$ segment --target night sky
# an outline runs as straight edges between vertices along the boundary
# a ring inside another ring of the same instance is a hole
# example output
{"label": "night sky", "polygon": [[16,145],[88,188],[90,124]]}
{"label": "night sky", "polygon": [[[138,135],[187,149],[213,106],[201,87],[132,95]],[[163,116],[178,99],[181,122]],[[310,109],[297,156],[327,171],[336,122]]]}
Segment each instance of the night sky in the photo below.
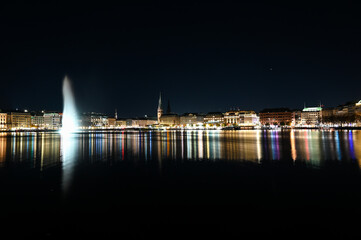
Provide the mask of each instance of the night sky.
{"label": "night sky", "polygon": [[30,1],[13,1],[0,7],[0,47],[0,73],[1,85],[0,108],[24,108],[38,110],[62,110],[62,80],[66,74],[73,81],[79,111],[92,111],[112,114],[117,107],[119,116],[128,117],[148,115],[155,116],[160,91],[162,90],[165,104],[170,98],[172,110],[177,113],[192,112],[225,111],[232,107],[259,111],[264,108],[279,107],[302,108],[304,103],[316,106],[321,100],[325,107],[336,106],[351,100],[361,99],[361,5],[347,4],[343,0],[336,4],[319,4],[303,1],[292,1],[288,3],[260,2],[247,4],[242,1],[197,2],[171,1],[149,3],[134,1],[112,5],[100,1],[95,4],[87,2],[81,3],[57,1],[35,4]]}

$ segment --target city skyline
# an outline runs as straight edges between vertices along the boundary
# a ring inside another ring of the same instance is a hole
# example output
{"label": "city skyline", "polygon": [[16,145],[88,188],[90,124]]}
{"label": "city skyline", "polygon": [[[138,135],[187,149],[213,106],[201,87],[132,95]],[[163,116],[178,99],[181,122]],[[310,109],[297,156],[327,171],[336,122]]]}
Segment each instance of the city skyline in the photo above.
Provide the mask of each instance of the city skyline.
{"label": "city skyline", "polygon": [[[277,106],[269,107],[262,107],[259,109],[254,109],[245,107],[243,108],[239,106],[224,107],[223,109],[214,109],[206,112],[198,111],[183,111],[185,112],[172,111],[172,113],[180,114],[195,113],[200,113],[205,114],[211,112],[225,112],[235,110],[250,110],[254,111],[258,113],[268,109],[287,109],[293,111],[299,111],[303,109],[308,107],[312,107],[321,106],[327,108],[334,108],[349,104],[350,103],[355,103],[360,101],[359,99],[355,99],[351,100],[349,99],[333,106],[329,106],[325,105],[320,101],[316,104],[308,104],[304,101],[302,106],[301,104],[299,107],[293,108],[286,105]],[[78,114],[94,113],[98,113],[110,116],[116,115],[120,118],[127,118],[142,117],[146,116],[151,117],[157,117],[159,114],[159,105],[162,109],[162,112],[167,113],[165,105],[168,108],[170,102],[170,98],[164,98],[164,93],[159,91],[159,97],[157,107],[152,109],[141,115],[136,115],[130,116],[125,115],[120,108],[114,107],[113,112],[99,111],[95,111],[90,109],[89,111],[84,111],[78,110]],[[63,108],[59,109],[49,109],[45,108],[39,109],[21,108],[15,107],[17,108],[5,108],[0,105],[0,111],[19,111],[44,113],[45,112],[49,113],[56,112],[61,113]],[[164,99],[166,99],[167,105],[164,104]]]}
{"label": "city skyline", "polygon": [[259,112],[252,110],[239,109],[233,108],[223,112],[193,113],[188,112],[181,114],[173,112],[169,100],[165,111],[165,107],[162,101],[162,93],[159,94],[157,110],[157,116],[146,115],[143,117],[136,116],[124,117],[118,117],[118,112],[116,108],[113,115],[108,115],[103,113],[91,112],[78,112],[73,101],[74,99],[71,86],[69,79],[65,76],[63,89],[64,95],[64,111],[52,112],[47,111],[21,110],[0,110],[0,130],[5,131],[9,131],[24,130],[28,131],[41,130],[61,130],[61,133],[68,134],[79,130],[112,129],[132,129],[136,128],[143,129],[215,129],[220,130],[237,129],[312,128],[328,129],[333,128],[359,128],[361,121],[361,100],[347,103],[333,108],[324,108],[320,101],[319,106],[306,106],[301,110],[285,108],[265,108]]}

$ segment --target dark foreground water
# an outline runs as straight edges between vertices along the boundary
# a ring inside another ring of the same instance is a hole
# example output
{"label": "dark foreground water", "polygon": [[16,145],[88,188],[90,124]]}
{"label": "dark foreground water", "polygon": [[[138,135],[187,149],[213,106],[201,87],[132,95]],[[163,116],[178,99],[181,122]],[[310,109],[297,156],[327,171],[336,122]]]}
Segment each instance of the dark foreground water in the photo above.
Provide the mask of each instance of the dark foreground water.
{"label": "dark foreground water", "polygon": [[296,238],[360,238],[361,188],[361,131],[328,131],[308,130],[286,131],[252,131],[206,131],[100,132],[75,134],[65,137],[55,133],[0,133],[0,173],[1,233],[13,236],[76,236],[80,237],[95,236],[104,237],[114,235],[128,239],[148,239],[152,237],[170,239],[208,238],[251,237],[267,238],[271,237]]}

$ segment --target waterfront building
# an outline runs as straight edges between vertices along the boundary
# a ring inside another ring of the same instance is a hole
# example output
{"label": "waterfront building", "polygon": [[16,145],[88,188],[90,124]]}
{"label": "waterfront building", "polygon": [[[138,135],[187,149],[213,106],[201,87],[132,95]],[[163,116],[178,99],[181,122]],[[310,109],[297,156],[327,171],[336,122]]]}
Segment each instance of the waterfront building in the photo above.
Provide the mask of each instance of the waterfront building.
{"label": "waterfront building", "polygon": [[208,112],[204,117],[204,123],[208,125],[212,125],[221,126],[223,123],[224,125],[224,114],[220,112]]}
{"label": "waterfront building", "polygon": [[[256,113],[255,111],[241,111],[241,121],[240,125],[247,126],[254,126],[259,125],[259,118]],[[242,119],[243,117],[243,121],[242,123]]]}
{"label": "waterfront building", "polygon": [[224,123],[229,126],[231,125],[248,126],[254,126],[258,124],[259,123],[259,119],[255,111],[244,111],[236,110],[232,110],[227,112],[224,114]]}
{"label": "waterfront building", "polygon": [[185,113],[181,116],[180,117],[180,125],[185,126],[202,125],[204,121],[204,115],[199,114],[195,113]]}
{"label": "waterfront building", "polygon": [[356,115],[361,116],[361,100],[359,101],[355,104],[355,111]]}
{"label": "waterfront building", "polygon": [[44,128],[44,113],[42,112],[38,112],[36,113],[32,113],[31,116],[31,126],[36,128],[40,128],[40,129]]}
{"label": "waterfront building", "polygon": [[322,116],[323,122],[324,123],[326,123],[335,124],[343,126],[350,126],[355,124],[358,125],[360,124],[361,109],[361,105],[360,101],[351,101],[344,104],[340,105],[335,108],[335,112],[333,116],[331,117],[325,117],[324,113]]}
{"label": "waterfront building", "polygon": [[301,124],[304,125],[309,125],[316,126],[320,124],[322,120],[322,107],[306,107],[302,110],[301,117]]}
{"label": "waterfront building", "polygon": [[88,113],[83,113],[81,117],[81,126],[83,127],[90,128],[88,127],[97,128],[103,128],[108,126],[109,124],[108,120],[108,116],[101,113],[92,112]]}
{"label": "waterfront building", "polygon": [[52,112],[51,113],[47,112],[49,113],[44,113],[43,117],[44,121],[44,128],[48,129],[57,130],[55,129],[60,129],[62,120],[62,117],[60,113]]}
{"label": "waterfront building", "polygon": [[170,102],[168,99],[168,104],[166,114],[162,114],[160,118],[160,124],[170,126],[178,126],[180,123],[180,118],[178,114],[174,113],[171,112]]}
{"label": "waterfront building", "polygon": [[327,118],[334,117],[337,113],[337,109],[333,108],[323,108],[321,112],[322,116],[322,118]]}
{"label": "waterfront building", "polygon": [[224,114],[224,123],[227,125],[238,125],[241,121],[240,111],[231,110],[233,111],[229,111]]}
{"label": "waterfront building", "polygon": [[127,122],[126,119],[117,119],[115,124],[117,124],[114,126],[118,127],[123,128],[127,126]]}
{"label": "waterfront building", "polygon": [[108,117],[108,127],[113,128],[116,126],[116,118],[114,118]]}
{"label": "waterfront building", "polygon": [[157,112],[157,121],[158,125],[160,123],[160,119],[163,113],[162,105],[161,94],[162,93],[160,93],[158,105]]}
{"label": "waterfront building", "polygon": [[125,120],[126,122],[126,127],[133,127],[133,123],[135,125],[133,122],[133,119],[131,118],[129,118]]}
{"label": "waterfront building", "polygon": [[0,129],[7,129],[7,113],[4,113],[0,112]]}
{"label": "waterfront building", "polygon": [[356,126],[357,126],[361,127],[361,100],[359,101],[355,104],[355,108],[356,122]]}
{"label": "waterfront building", "polygon": [[148,126],[157,124],[158,122],[157,118],[153,117],[140,117],[142,118],[137,118],[129,119],[130,124],[127,125],[130,127],[148,127]]}
{"label": "waterfront building", "polygon": [[337,109],[335,108],[323,108],[321,112],[322,118],[322,123],[325,124],[332,124],[338,122]]}
{"label": "waterfront building", "polygon": [[334,115],[341,116],[351,116],[356,114],[356,112],[360,111],[361,107],[361,105],[360,101],[351,101],[344,104],[340,105],[336,107],[336,114]]}
{"label": "waterfront building", "polygon": [[301,124],[302,120],[301,115],[302,115],[302,111],[298,110],[294,110],[292,113],[292,124],[293,126],[297,126]]}
{"label": "waterfront building", "polygon": [[335,115],[339,116],[348,115],[349,111],[348,107],[344,106],[338,106],[336,109],[336,113]]}
{"label": "waterfront building", "polygon": [[273,108],[271,109],[266,109],[262,110],[259,114],[259,120],[262,125],[291,125],[293,121],[294,114],[290,109],[286,108]]}
{"label": "waterfront building", "polygon": [[28,112],[9,112],[7,115],[7,120],[8,128],[13,129],[30,128],[31,126],[31,114]]}
{"label": "waterfront building", "polygon": [[356,106],[354,104],[350,105],[351,104],[347,104],[345,105],[341,105],[337,107],[336,108],[336,115],[340,116],[343,115],[350,115],[354,113],[355,111]]}
{"label": "waterfront building", "polygon": [[165,125],[171,126],[175,126],[180,124],[180,118],[177,114],[173,113],[168,113],[170,114],[163,114],[160,119],[160,124]]}

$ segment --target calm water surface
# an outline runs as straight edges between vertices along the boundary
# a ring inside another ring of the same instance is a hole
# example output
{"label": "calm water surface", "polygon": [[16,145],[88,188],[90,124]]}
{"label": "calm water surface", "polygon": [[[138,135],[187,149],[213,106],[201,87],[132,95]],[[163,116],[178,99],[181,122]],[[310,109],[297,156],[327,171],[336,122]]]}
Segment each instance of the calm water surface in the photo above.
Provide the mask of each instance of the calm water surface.
{"label": "calm water surface", "polygon": [[[334,224],[341,218],[345,221],[360,213],[361,191],[361,130],[328,131],[310,130],[265,131],[251,130],[249,131],[124,131],[79,133],[64,137],[56,133],[0,133],[0,171],[1,203],[5,208],[4,216],[13,217],[14,221],[25,216],[41,215],[45,219],[51,219],[46,226],[52,234],[59,231],[58,225],[76,226],[85,231],[99,227],[117,229],[115,222],[86,221],[96,214],[99,218],[108,219],[110,215],[122,216],[130,221],[165,222],[218,222],[220,218],[226,221],[233,212],[243,216],[243,223],[250,229],[257,231],[269,226],[278,227],[278,223],[273,220],[275,216],[283,216],[283,226],[294,227],[292,223],[306,223],[321,224],[321,227],[331,226],[328,231],[335,229]],[[259,220],[261,217],[267,224],[257,226],[251,223]],[[308,222],[301,221],[299,216],[308,217]],[[159,214],[165,207],[167,213]],[[35,230],[31,224],[30,232]],[[164,206],[179,206],[169,208]],[[132,208],[135,203],[138,207]]]}
{"label": "calm water surface", "polygon": [[168,131],[164,132],[152,131],[148,132],[134,131],[95,133],[84,133],[74,134],[66,138],[56,133],[0,133],[0,167],[5,168],[10,166],[21,165],[26,167],[43,169],[55,165],[61,165],[65,168],[77,164],[101,161],[110,163],[120,161],[147,161],[161,165],[163,161],[181,160],[198,161],[220,161],[250,162],[260,164],[269,160],[302,163],[310,167],[322,167],[333,162],[361,166],[361,130],[329,131],[307,130],[283,131],[263,131],[251,130],[249,131]]}

